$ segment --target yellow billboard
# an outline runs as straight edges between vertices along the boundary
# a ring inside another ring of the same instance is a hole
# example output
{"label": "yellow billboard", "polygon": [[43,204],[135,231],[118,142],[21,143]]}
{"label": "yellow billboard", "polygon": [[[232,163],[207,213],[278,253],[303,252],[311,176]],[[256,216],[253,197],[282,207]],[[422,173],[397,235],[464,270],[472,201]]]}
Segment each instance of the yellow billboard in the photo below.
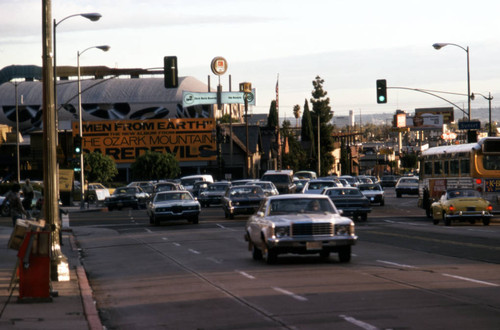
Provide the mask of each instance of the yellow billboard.
{"label": "yellow billboard", "polygon": [[[88,121],[82,123],[82,148],[85,153],[97,152],[112,157],[116,163],[131,163],[148,150],[156,152],[173,154],[179,162],[216,160],[215,118],[194,118],[192,119],[168,119]],[[72,122],[73,136],[79,135],[80,130],[78,122]]]}

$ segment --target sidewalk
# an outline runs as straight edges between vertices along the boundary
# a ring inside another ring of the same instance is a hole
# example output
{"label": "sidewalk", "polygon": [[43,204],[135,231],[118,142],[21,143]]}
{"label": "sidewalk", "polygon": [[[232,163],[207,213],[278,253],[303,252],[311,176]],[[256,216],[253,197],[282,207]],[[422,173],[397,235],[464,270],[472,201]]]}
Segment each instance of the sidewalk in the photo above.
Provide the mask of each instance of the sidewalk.
{"label": "sidewalk", "polygon": [[[19,284],[14,280],[14,287],[9,290],[17,259],[17,250],[9,249],[7,245],[13,229],[10,217],[0,219],[0,329],[4,330],[11,329],[70,329],[74,330],[103,329],[93,299],[91,290],[83,267],[80,262],[78,249],[71,230],[63,230],[61,251],[68,260],[70,275],[70,281],[51,281],[53,297],[51,302],[18,303],[19,291]],[[82,210],[76,207],[63,207],[66,211],[73,212],[100,211],[99,207]]]}

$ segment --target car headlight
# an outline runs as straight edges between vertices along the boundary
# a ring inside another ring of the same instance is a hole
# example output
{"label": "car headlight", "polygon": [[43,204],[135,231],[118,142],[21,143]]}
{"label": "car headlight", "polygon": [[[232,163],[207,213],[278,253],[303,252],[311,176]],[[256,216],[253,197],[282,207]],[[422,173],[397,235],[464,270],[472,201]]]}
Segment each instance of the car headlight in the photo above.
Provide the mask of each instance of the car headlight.
{"label": "car headlight", "polygon": [[[335,228],[335,235],[344,235],[346,236],[351,234],[351,226],[350,224],[344,224],[342,225],[336,225]],[[353,231],[355,229],[353,228],[352,228]]]}
{"label": "car headlight", "polygon": [[275,236],[278,238],[286,237],[290,235],[289,234],[290,231],[288,226],[278,226],[280,227],[275,227],[274,230]]}

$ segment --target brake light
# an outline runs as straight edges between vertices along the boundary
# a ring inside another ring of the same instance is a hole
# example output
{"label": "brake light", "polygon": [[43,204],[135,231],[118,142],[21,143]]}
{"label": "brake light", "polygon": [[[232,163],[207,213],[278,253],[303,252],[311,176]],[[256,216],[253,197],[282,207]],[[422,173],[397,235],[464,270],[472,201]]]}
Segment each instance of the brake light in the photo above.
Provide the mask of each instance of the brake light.
{"label": "brake light", "polygon": [[488,205],[487,209],[490,213],[493,209],[492,205]]}
{"label": "brake light", "polygon": [[454,206],[452,205],[449,206],[449,211],[452,212],[456,211],[455,210]]}
{"label": "brake light", "polygon": [[478,178],[475,180],[476,185],[477,184],[478,185],[482,184],[482,179]]}

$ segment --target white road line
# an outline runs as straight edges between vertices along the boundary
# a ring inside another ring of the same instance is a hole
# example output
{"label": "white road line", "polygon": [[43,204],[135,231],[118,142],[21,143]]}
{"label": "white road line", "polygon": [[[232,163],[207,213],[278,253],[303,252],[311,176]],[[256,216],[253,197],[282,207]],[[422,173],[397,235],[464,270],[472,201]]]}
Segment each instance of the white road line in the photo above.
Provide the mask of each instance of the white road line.
{"label": "white road line", "polygon": [[410,265],[396,263],[388,261],[381,260],[377,260],[377,262],[383,263],[394,266],[406,268],[418,268]]}
{"label": "white road line", "polygon": [[471,282],[481,284],[497,287],[500,286],[494,283],[487,282],[474,279],[460,276],[443,273],[441,274],[444,276],[451,277],[453,278]]}
{"label": "white road line", "polygon": [[165,237],[162,237],[162,241],[163,240],[167,241],[169,239]]}
{"label": "white road line", "polygon": [[217,224],[215,225],[223,229],[228,229],[226,227],[220,224]]}
{"label": "white road line", "polygon": [[365,322],[361,321],[349,316],[344,315],[340,315],[338,316],[344,319],[344,320],[361,328],[367,330],[377,330],[378,328],[372,325]]}
{"label": "white road line", "polygon": [[149,233],[153,233],[154,232],[149,229],[149,228],[145,228],[145,231]]}
{"label": "white road line", "polygon": [[188,251],[190,251],[192,253],[196,254],[200,254],[202,253],[193,249],[188,249]]}
{"label": "white road line", "polygon": [[174,242],[173,245],[180,247],[181,245],[181,244]]}
{"label": "white road line", "polygon": [[223,260],[219,259],[213,257],[210,257],[206,258],[206,259],[213,262],[217,264],[221,264],[223,262],[221,261]]}
{"label": "white road line", "polygon": [[297,300],[302,301],[307,301],[308,299],[302,296],[294,294],[294,293],[283,289],[278,287],[271,287],[276,291],[282,293],[291,297]]}
{"label": "white road line", "polygon": [[255,277],[245,272],[236,270],[236,272],[237,272],[245,277],[249,279],[253,279],[251,280],[255,279]]}

